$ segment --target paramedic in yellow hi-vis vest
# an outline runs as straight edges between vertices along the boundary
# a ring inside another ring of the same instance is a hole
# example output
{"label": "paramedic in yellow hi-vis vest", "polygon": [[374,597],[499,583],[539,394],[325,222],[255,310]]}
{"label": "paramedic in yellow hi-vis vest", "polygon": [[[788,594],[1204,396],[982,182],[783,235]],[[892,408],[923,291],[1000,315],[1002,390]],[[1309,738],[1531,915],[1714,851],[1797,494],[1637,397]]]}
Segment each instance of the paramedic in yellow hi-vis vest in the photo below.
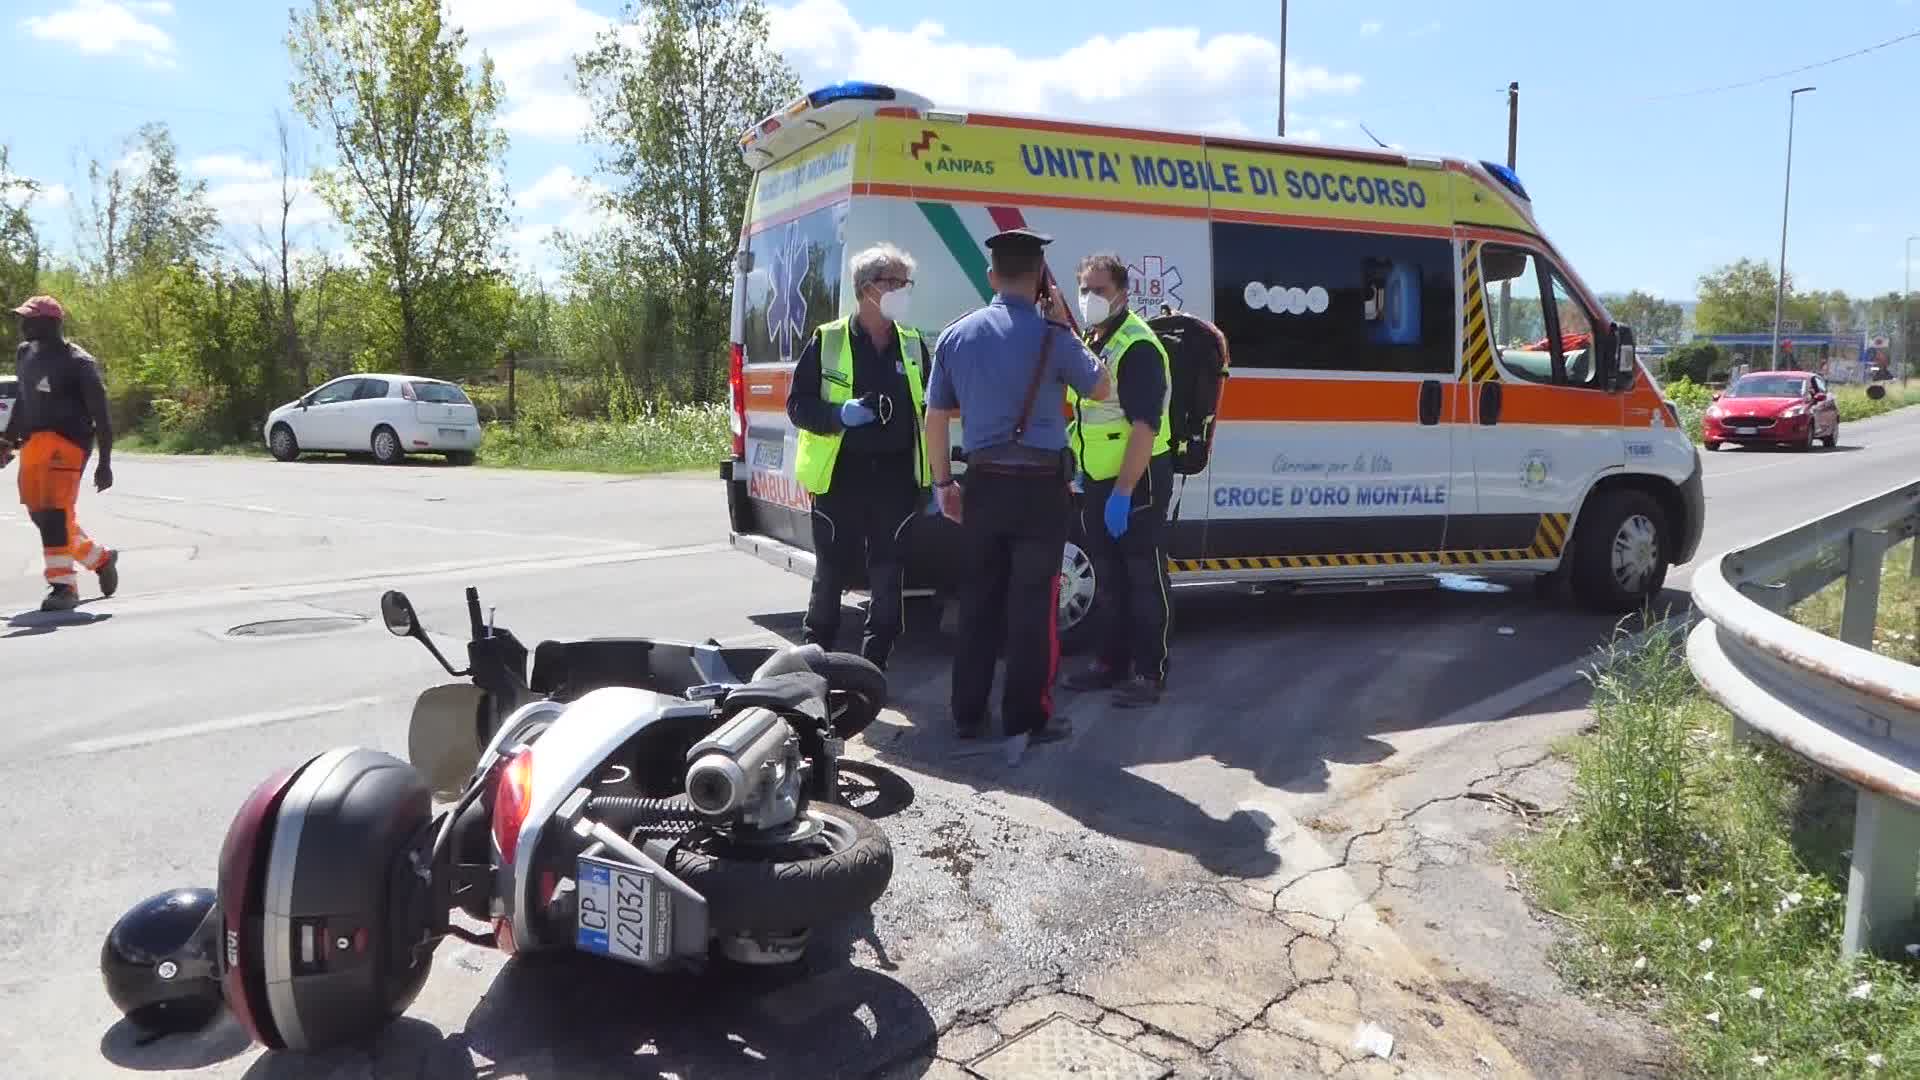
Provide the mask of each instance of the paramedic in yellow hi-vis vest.
{"label": "paramedic in yellow hi-vis vest", "polygon": [[1081,502],[1082,528],[1094,566],[1097,591],[1107,600],[1097,659],[1091,667],[1066,679],[1069,690],[1113,690],[1121,707],[1145,707],[1158,703],[1166,683],[1171,610],[1164,537],[1173,489],[1168,408],[1171,380],[1169,358],[1157,335],[1129,305],[1129,277],[1125,263],[1112,254],[1090,255],[1079,267],[1079,296],[1088,345],[1111,373],[1115,392],[1108,401],[1091,400],[1068,394],[1074,413],[1068,436],[1086,486]]}
{"label": "paramedic in yellow hi-vis vest", "polygon": [[834,648],[848,574],[863,556],[871,600],[860,653],[883,669],[903,625],[902,589],[907,532],[928,497],[930,477],[922,433],[928,351],[919,333],[906,324],[915,263],[906,253],[884,243],[853,255],[849,272],[858,307],[854,316],[819,326],[796,364],[786,409],[798,432],[796,479],[813,497],[812,523],[816,566],[804,628],[804,641]]}

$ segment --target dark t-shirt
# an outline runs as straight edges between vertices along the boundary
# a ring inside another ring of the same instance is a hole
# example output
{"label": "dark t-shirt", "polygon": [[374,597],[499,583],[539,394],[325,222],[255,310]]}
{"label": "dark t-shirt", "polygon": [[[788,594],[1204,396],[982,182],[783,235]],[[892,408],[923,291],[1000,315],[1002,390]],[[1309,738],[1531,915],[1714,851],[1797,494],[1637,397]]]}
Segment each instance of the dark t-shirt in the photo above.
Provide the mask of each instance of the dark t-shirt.
{"label": "dark t-shirt", "polygon": [[96,422],[104,423],[107,414],[105,388],[97,361],[79,346],[71,343],[25,342],[15,352],[19,397],[8,425],[10,438],[20,442],[39,432],[53,432],[90,451],[96,436]]}

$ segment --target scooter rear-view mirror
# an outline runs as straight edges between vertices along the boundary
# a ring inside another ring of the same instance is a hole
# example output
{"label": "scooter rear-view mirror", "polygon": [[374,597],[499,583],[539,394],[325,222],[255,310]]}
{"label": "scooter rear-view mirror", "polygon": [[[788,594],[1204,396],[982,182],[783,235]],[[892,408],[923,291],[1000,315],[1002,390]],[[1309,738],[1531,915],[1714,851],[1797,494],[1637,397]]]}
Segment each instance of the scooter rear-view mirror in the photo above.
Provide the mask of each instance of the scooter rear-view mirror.
{"label": "scooter rear-view mirror", "polygon": [[468,677],[472,670],[456,670],[447,660],[430,638],[405,594],[397,590],[388,590],[381,598],[381,613],[383,622],[389,632],[398,637],[410,637],[420,642],[448,673],[457,677]]}

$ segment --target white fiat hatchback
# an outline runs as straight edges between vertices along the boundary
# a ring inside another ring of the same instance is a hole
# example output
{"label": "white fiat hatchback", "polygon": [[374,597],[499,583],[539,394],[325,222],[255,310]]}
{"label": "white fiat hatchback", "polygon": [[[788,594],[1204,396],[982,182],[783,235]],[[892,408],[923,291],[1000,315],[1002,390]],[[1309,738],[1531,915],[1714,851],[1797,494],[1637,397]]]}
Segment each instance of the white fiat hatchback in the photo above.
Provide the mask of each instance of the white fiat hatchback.
{"label": "white fiat hatchback", "polygon": [[292,461],[304,452],[370,453],[380,463],[395,464],[409,454],[441,454],[453,465],[472,464],[483,437],[476,408],[460,387],[445,381],[414,376],[375,374],[355,374],[335,379],[271,412],[263,428],[268,447],[279,461]]}

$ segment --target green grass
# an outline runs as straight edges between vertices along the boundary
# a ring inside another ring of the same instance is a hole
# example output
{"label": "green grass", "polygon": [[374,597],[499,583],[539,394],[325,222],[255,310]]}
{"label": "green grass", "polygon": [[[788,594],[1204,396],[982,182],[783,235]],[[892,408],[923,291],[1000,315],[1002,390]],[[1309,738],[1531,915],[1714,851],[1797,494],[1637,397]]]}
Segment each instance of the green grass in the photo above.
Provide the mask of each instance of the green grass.
{"label": "green grass", "polygon": [[[1914,542],[1909,541],[1890,548],[1883,562],[1873,651],[1908,664],[1920,665],[1920,581],[1911,576]],[[1798,622],[1831,636],[1838,636],[1844,605],[1845,581],[1834,583],[1795,607],[1792,617]]]}
{"label": "green grass", "polygon": [[1561,958],[1564,972],[1582,993],[1602,1002],[1644,1008],[1676,1037],[1685,1076],[1920,1076],[1920,965],[1907,957],[1842,959],[1839,950],[1853,812],[1850,790],[1765,745],[1733,743],[1728,715],[1700,693],[1685,665],[1683,633],[1675,628],[1653,633],[1637,651],[1616,645],[1594,679],[1596,727],[1574,747],[1575,789],[1571,813],[1552,830],[1521,838],[1514,851],[1539,905],[1569,920],[1578,929]]}
{"label": "green grass", "polygon": [[637,409],[635,418],[627,421],[552,419],[537,420],[524,414],[517,426],[488,425],[478,459],[481,465],[498,467],[624,473],[645,473],[712,468],[729,455],[729,415],[724,405],[672,405]]}
{"label": "green grass", "polygon": [[[1835,388],[1835,394],[1842,422],[1858,421],[1915,405],[1920,405],[1920,386],[1901,387],[1897,382],[1879,383],[1887,391],[1883,398],[1876,400],[1868,397],[1866,386],[1846,385]],[[1705,412],[1712,403],[1712,391],[1704,386],[1681,379],[1662,387],[1666,397],[1675,404],[1684,428],[1695,443],[1702,442],[1702,425]]]}
{"label": "green grass", "polygon": [[118,436],[115,441],[115,450],[133,453],[176,455],[208,455],[246,457],[268,457],[268,449],[260,442],[233,443],[214,438],[200,431],[155,432],[137,430],[131,433]]}

